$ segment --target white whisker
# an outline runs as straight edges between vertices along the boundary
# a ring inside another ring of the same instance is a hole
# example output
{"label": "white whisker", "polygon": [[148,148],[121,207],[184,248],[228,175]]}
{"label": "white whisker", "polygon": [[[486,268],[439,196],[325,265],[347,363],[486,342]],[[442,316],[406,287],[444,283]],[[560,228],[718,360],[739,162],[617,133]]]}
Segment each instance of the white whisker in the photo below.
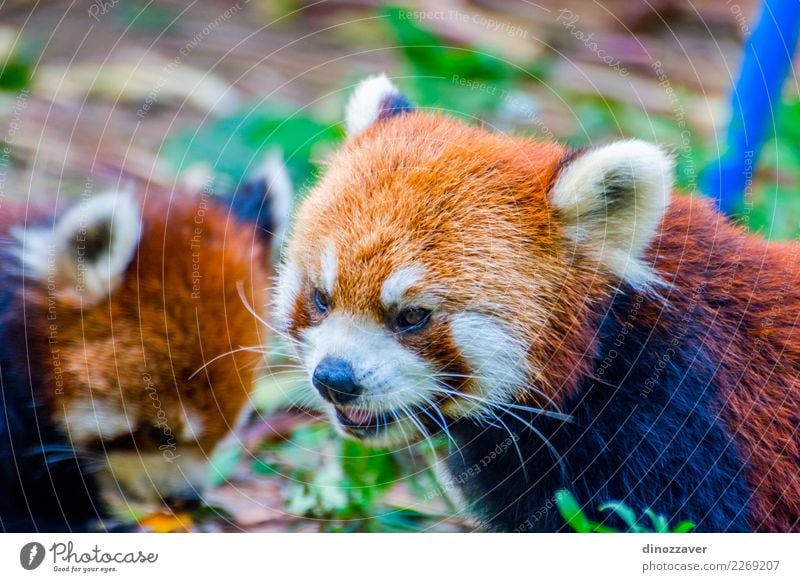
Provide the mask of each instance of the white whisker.
{"label": "white whisker", "polygon": [[269,330],[277,335],[286,341],[298,346],[302,344],[290,335],[267,322],[262,316],[258,314],[249,302],[244,292],[243,282],[239,281],[237,284],[237,291],[246,309],[263,325]]}
{"label": "white whisker", "polygon": [[204,369],[213,363],[227,356],[246,351],[254,353],[263,354],[263,352],[260,348],[260,346],[247,346],[234,349],[219,355],[206,362],[192,374],[189,376],[188,380],[192,379]]}
{"label": "white whisker", "polygon": [[552,411],[513,403],[498,402],[472,394],[456,391],[441,385],[440,390],[443,393],[465,398],[489,406],[500,406],[517,410],[536,414],[552,418],[566,422],[572,422],[572,416],[561,412]]}

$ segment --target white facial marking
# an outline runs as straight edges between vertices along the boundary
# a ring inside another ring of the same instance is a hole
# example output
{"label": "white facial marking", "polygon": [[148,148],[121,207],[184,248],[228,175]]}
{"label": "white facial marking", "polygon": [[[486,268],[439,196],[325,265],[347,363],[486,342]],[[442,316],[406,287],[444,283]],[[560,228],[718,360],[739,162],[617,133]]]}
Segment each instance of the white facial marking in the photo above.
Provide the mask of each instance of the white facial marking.
{"label": "white facial marking", "polygon": [[348,361],[352,366],[357,379],[364,388],[364,393],[358,404],[374,411],[391,411],[402,405],[423,405],[426,398],[435,392],[436,384],[432,375],[435,371],[432,366],[404,347],[385,329],[373,323],[355,319],[347,314],[334,312],[318,326],[305,331],[302,338],[305,345],[304,354],[306,370],[311,374],[322,359],[329,356],[338,356]]}
{"label": "white facial marking", "polygon": [[385,307],[388,307],[400,304],[404,296],[410,288],[420,282],[424,276],[425,272],[424,268],[419,265],[412,264],[400,268],[393,272],[384,282],[381,291],[381,299]]}
{"label": "white facial marking", "polygon": [[390,97],[401,93],[385,75],[381,74],[367,78],[357,86],[346,107],[346,118],[345,122],[347,135],[352,138],[363,132],[377,120],[380,114],[382,104]]}
{"label": "white facial marking", "polygon": [[198,450],[182,451],[179,446],[177,449],[141,454],[135,451],[127,452],[110,452],[107,456],[108,470],[100,473],[99,480],[103,489],[112,492],[121,490],[124,495],[133,495],[137,500],[158,503],[167,497],[189,493],[201,495],[210,485],[208,459]]}
{"label": "white facial marking", "polygon": [[478,399],[465,398],[461,411],[466,415],[479,412],[483,408],[481,400],[493,403],[510,402],[514,395],[524,384],[529,375],[529,366],[527,356],[527,346],[515,338],[512,334],[497,318],[474,313],[462,313],[451,317],[450,327],[453,339],[475,378],[473,385],[478,387]]}
{"label": "white facial marking", "polygon": [[137,419],[133,411],[115,410],[108,405],[98,400],[87,400],[85,401],[75,401],[65,406],[63,415],[56,415],[55,420],[64,430],[67,435],[75,444],[86,445],[98,439],[107,441],[132,432],[137,423]]}
{"label": "white facial marking", "polygon": [[328,241],[324,247],[321,259],[321,282],[323,289],[329,296],[333,294],[338,269],[336,248],[332,242]]}

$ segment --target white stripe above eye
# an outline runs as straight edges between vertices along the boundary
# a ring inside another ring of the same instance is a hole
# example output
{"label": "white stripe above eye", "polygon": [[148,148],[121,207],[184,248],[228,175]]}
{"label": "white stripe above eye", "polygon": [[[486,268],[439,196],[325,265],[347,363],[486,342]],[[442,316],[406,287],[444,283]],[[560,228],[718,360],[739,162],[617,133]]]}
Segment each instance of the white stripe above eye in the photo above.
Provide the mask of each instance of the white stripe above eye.
{"label": "white stripe above eye", "polygon": [[412,286],[420,282],[426,273],[423,266],[412,264],[400,268],[395,271],[384,281],[381,292],[381,300],[386,307],[399,304],[404,296]]}
{"label": "white stripe above eye", "polygon": [[324,247],[321,259],[321,269],[322,285],[324,290],[330,297],[333,293],[336,280],[338,266],[336,249],[332,242],[328,241]]}

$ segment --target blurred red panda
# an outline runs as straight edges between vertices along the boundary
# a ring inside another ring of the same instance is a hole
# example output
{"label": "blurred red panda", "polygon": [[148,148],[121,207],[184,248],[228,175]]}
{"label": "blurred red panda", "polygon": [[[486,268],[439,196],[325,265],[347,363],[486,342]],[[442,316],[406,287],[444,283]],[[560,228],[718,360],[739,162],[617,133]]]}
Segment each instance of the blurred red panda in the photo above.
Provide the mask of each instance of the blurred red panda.
{"label": "blurred red panda", "polygon": [[209,453],[247,415],[250,387],[262,357],[256,351],[239,349],[261,345],[266,340],[257,310],[265,304],[273,249],[280,243],[291,203],[291,188],[280,158],[273,155],[255,178],[227,197],[204,194],[174,195],[151,188],[139,195],[118,192],[90,193],[65,208],[54,210],[4,204],[0,209],[0,371],[3,398],[0,419],[0,531],[76,531],[96,529],[106,514],[106,494],[132,501],[177,507],[200,498],[209,479]]}
{"label": "blurred red panda", "polygon": [[732,224],[703,199],[673,194],[673,160],[657,146],[634,139],[576,151],[559,144],[500,134],[436,113],[416,111],[384,75],[368,79],[357,88],[347,108],[348,139],[300,207],[280,272],[276,302],[277,317],[304,365],[319,405],[343,433],[366,442],[388,446],[440,434],[453,444],[447,463],[472,512],[492,531],[568,531],[553,502],[558,490],[569,489],[592,520],[624,528],[615,515],[596,509],[607,500],[621,500],[643,516],[648,508],[673,520],[690,520],[698,531],[796,531],[800,526],[800,332],[796,329],[800,295],[799,245],[768,243]]}

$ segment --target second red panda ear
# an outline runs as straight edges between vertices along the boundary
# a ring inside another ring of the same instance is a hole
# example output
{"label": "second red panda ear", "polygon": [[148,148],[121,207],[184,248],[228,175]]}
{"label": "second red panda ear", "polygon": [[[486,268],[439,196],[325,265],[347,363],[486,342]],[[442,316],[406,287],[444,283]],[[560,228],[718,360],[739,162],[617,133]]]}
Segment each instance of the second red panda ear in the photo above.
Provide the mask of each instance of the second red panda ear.
{"label": "second red panda ear", "polygon": [[411,111],[412,107],[408,99],[391,82],[384,74],[369,77],[361,82],[356,88],[349,100],[346,109],[345,125],[348,138],[356,137],[378,121]]}
{"label": "second red panda ear", "polygon": [[82,301],[84,305],[96,304],[108,298],[118,286],[138,247],[142,229],[141,209],[137,200],[129,194],[117,192],[107,192],[82,201],[57,216],[52,227],[21,228],[15,229],[14,234],[21,244],[21,255],[26,275],[33,278],[56,286],[57,292],[63,297]]}
{"label": "second red panda ear", "polygon": [[242,184],[228,197],[223,199],[229,203],[232,214],[240,220],[255,224],[259,230],[262,239],[268,242],[276,257],[281,246],[289,225],[293,203],[293,186],[280,150],[270,150],[255,171],[251,173],[246,181]]}

